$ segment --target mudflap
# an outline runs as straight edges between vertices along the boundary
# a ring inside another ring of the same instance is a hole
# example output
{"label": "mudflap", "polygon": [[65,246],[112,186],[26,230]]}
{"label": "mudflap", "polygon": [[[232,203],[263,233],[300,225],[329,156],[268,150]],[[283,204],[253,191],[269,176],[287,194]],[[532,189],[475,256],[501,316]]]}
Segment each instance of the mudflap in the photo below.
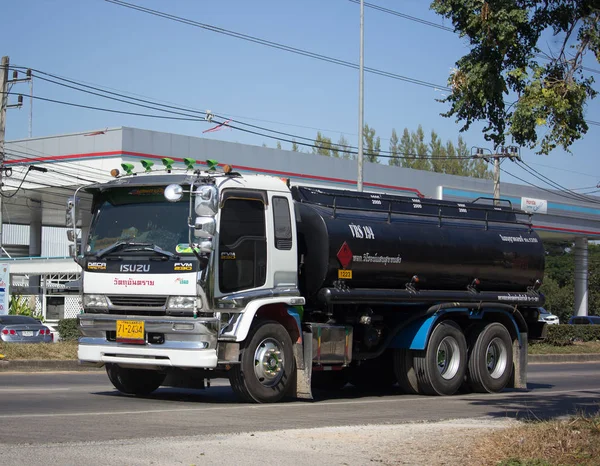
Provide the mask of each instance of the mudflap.
{"label": "mudflap", "polygon": [[294,355],[296,363],[296,381],[293,393],[292,395],[300,399],[313,399],[311,387],[312,365],[312,334],[304,331],[303,335],[302,342],[296,342],[293,346]]}
{"label": "mudflap", "polygon": [[514,368],[512,378],[509,387],[520,390],[527,390],[527,376],[528,354],[528,334],[525,332],[520,332],[520,343],[517,338],[513,342],[513,362]]}

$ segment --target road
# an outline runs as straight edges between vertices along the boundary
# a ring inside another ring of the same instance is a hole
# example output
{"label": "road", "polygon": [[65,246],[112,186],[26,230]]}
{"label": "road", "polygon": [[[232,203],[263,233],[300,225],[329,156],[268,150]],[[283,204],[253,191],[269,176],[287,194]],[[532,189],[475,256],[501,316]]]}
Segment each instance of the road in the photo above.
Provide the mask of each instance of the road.
{"label": "road", "polygon": [[547,364],[529,365],[529,392],[508,391],[504,393],[491,395],[472,394],[449,397],[429,397],[400,394],[394,391],[366,395],[359,393],[350,386],[335,395],[319,392],[314,402],[292,401],[270,405],[252,405],[238,402],[225,380],[205,390],[160,389],[147,398],[135,398],[121,395],[113,389],[103,372],[25,373],[0,373],[0,447],[26,443],[31,447],[68,442],[138,441],[143,439],[217,435],[288,429],[343,426],[358,426],[368,424],[398,424],[408,422],[482,418],[495,419],[516,418],[544,418],[562,416],[585,410],[597,410],[600,397],[600,363],[581,363],[577,364]]}

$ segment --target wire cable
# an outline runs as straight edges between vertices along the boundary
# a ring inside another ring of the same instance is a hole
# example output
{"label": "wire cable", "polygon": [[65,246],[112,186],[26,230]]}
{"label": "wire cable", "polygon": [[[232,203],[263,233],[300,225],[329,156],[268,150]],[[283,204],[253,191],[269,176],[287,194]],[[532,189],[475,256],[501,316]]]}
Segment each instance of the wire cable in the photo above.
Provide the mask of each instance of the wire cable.
{"label": "wire cable", "polygon": [[[226,35],[254,43],[281,50],[342,66],[353,69],[360,69],[358,64],[312,52],[302,49],[267,40],[203,23],[133,4],[120,0],[105,0],[106,2],[148,14],[220,34]],[[449,90],[448,86],[442,86],[418,79],[364,66],[364,71],[369,73],[387,77],[422,86],[435,89]]]}

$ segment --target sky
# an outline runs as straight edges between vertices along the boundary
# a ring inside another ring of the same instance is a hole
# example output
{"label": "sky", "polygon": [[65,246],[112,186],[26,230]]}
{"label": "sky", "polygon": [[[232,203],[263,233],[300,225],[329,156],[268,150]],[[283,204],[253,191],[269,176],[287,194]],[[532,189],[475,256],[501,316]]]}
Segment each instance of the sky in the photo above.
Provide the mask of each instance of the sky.
{"label": "sky", "polygon": [[[29,67],[82,82],[167,103],[223,115],[267,128],[313,139],[318,130],[335,142],[343,135],[353,145],[357,145],[359,71],[141,13],[101,0],[22,0],[2,3],[3,39],[0,43],[0,55],[9,55],[12,65]],[[364,121],[376,130],[386,151],[393,127],[400,134],[405,127],[413,131],[421,124],[427,135],[434,129],[443,140],[457,140],[461,124],[440,115],[449,107],[437,101],[445,95],[442,90],[456,61],[468,51],[466,41],[457,34],[365,7],[365,66],[440,85],[439,90],[365,72]],[[359,50],[359,5],[348,0],[305,0],[299,1],[249,0],[129,0],[133,3],[204,23],[358,64]],[[229,129],[206,133],[202,132],[214,126],[207,122],[166,120],[80,109],[37,100],[33,102],[32,136],[37,137],[125,126],[273,147],[277,141]],[[569,189],[595,187],[600,181],[600,168],[597,163],[600,127],[591,125],[587,134],[572,146],[572,155],[557,148],[547,157],[525,148],[520,151],[524,161],[543,175]],[[36,96],[94,106],[137,112],[157,113],[97,97],[34,79],[33,91]],[[373,4],[446,26],[452,25],[429,9],[429,0],[370,0]],[[29,134],[29,99],[25,99],[23,108],[8,110],[6,140],[26,138]],[[482,123],[461,134],[469,145],[494,149],[481,135]],[[507,160],[502,168],[531,184],[550,188]],[[600,97],[591,102],[586,110],[587,119],[600,121]],[[11,91],[29,95],[29,85],[17,83]],[[504,172],[501,181],[525,184]],[[589,57],[584,65],[600,71],[600,65]],[[290,144],[282,143],[283,149],[290,149]],[[552,37],[545,40],[552,47]]]}

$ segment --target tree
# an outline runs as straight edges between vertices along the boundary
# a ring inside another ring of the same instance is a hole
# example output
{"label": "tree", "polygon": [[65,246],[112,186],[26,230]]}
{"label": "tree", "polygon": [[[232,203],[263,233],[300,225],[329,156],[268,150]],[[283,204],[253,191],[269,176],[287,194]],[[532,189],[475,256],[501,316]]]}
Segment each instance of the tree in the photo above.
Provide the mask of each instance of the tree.
{"label": "tree", "polygon": [[[463,122],[462,130],[467,130],[474,121],[482,120],[487,123],[484,132],[486,139],[492,141],[496,148],[504,144],[509,134],[517,144],[539,149],[538,153],[547,154],[558,145],[566,150],[589,130],[583,115],[586,103],[598,94],[592,86],[594,81],[582,64],[583,56],[590,51],[600,63],[600,11],[597,0],[434,0],[430,7],[439,14],[451,20],[456,32],[470,41],[470,52],[459,59],[449,77],[451,92],[443,101],[450,104],[450,108],[443,116],[454,117]],[[543,35],[549,33],[558,38],[558,49],[541,54],[540,44]],[[541,142],[537,139],[543,131]]]}
{"label": "tree", "polygon": [[416,158],[413,162],[412,168],[420,170],[431,170],[431,165],[430,161],[428,157],[428,146],[424,140],[425,136],[421,125],[419,125],[416,132],[411,133],[411,141],[413,145],[416,156]]}
{"label": "tree", "polygon": [[392,134],[390,140],[389,149],[391,157],[388,160],[388,164],[391,166],[402,166],[402,160],[399,156],[399,141],[398,136],[395,129],[393,129]]}
{"label": "tree", "polygon": [[323,136],[319,131],[316,138],[314,142],[313,153],[325,156],[331,156],[332,143],[330,138]]}
{"label": "tree", "polygon": [[435,172],[446,173],[447,167],[447,162],[446,158],[447,154],[446,149],[443,144],[436,132],[433,129],[431,132],[431,140],[429,146],[430,150],[431,162],[431,169]]}
{"label": "tree", "polygon": [[281,142],[279,141],[277,141],[276,148],[281,150],[282,149]]}
{"label": "tree", "polygon": [[413,140],[409,131],[407,128],[405,128],[402,135],[399,146],[399,153],[401,157],[405,157],[402,160],[402,166],[406,168],[414,168],[416,157],[416,151]]}
{"label": "tree", "polygon": [[299,146],[298,145],[295,140],[292,140],[292,148],[291,150],[296,152],[300,152]]}
{"label": "tree", "polygon": [[363,133],[363,143],[365,160],[372,163],[379,163],[378,155],[379,155],[381,149],[380,146],[381,144],[380,137],[375,138],[376,130],[370,127],[365,123]]}
{"label": "tree", "polygon": [[337,146],[342,158],[345,159],[354,159],[354,155],[350,153],[350,147],[349,143],[342,133],[337,143]]}

